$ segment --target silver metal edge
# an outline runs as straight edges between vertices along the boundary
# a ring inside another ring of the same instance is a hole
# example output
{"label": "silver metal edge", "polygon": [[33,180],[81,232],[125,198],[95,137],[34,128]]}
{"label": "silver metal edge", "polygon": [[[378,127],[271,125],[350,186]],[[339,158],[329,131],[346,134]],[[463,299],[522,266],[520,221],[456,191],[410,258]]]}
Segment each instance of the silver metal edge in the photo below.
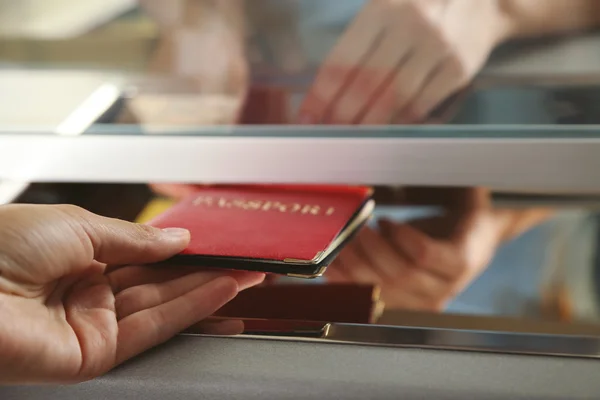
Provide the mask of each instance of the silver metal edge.
{"label": "silver metal edge", "polygon": [[335,324],[330,324],[325,338],[338,343],[399,347],[411,347],[441,350],[464,351],[509,354],[588,358],[600,358],[600,338],[585,336],[551,335],[485,331],[478,331],[424,328]]}
{"label": "silver metal edge", "polygon": [[[104,113],[117,101],[122,91],[121,87],[112,83],[106,83],[101,85],[66,118],[56,129],[55,134],[58,136],[80,136]],[[4,205],[12,203],[30,187],[31,180],[4,180],[0,182],[0,205]],[[0,136],[0,154],[2,151],[2,139]],[[23,149],[19,153],[24,154]],[[8,179],[12,179],[9,175]]]}
{"label": "silver metal edge", "polygon": [[[396,327],[369,325],[328,324],[321,338],[306,337],[299,333],[295,335],[285,334],[257,335],[249,333],[228,337],[234,339],[247,339],[269,341],[301,342],[346,345],[369,346],[397,348],[409,348],[450,351],[489,353],[502,354],[595,359],[600,358],[600,338],[585,336],[549,335],[483,331],[473,331],[429,328]],[[192,336],[223,337],[221,336],[194,334],[185,334],[182,336]]]}
{"label": "silver metal edge", "polygon": [[584,193],[597,193],[600,180],[600,139],[496,139],[474,138],[467,139],[399,138],[322,138],[167,136],[102,136],[58,137],[47,135],[8,135],[0,135],[0,179],[31,182],[156,182],[285,183],[290,182],[301,183],[460,186],[477,185],[509,190],[541,190]]}

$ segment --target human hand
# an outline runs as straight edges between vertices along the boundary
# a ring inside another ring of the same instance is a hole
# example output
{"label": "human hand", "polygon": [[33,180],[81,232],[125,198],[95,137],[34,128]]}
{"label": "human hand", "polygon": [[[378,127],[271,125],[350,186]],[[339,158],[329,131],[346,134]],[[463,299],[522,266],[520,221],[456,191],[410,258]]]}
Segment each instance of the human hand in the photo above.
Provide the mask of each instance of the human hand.
{"label": "human hand", "polygon": [[246,94],[249,81],[249,66],[246,56],[246,33],[244,4],[245,0],[219,0],[215,1],[193,0],[139,0],[142,7],[159,28],[161,39],[150,68],[153,73],[162,73],[191,79],[203,94],[231,95],[242,99]]}
{"label": "human hand", "polygon": [[411,198],[422,204],[431,205],[436,202],[447,210],[443,216],[426,219],[407,224],[401,224],[383,220],[379,222],[379,230],[365,228],[349,246],[344,249],[338,258],[328,269],[326,277],[330,282],[375,284],[381,287],[383,300],[389,308],[419,311],[442,311],[446,305],[483,271],[491,260],[499,244],[506,239],[513,223],[513,212],[491,208],[488,191],[481,189],[432,189],[419,191]]}
{"label": "human hand", "polygon": [[325,61],[305,99],[298,117],[300,122],[311,124],[408,124],[425,122],[430,113],[447,98],[464,88],[481,69],[494,47],[506,39],[510,31],[510,25],[497,0],[371,0],[358,15]]}
{"label": "human hand", "polygon": [[[130,266],[157,262],[173,256],[185,248],[190,239],[188,231],[175,229],[163,230],[98,216],[72,206],[42,206],[13,205],[0,207],[0,333],[0,383],[16,384],[31,383],[76,383],[102,375],[121,363],[165,341],[209,316],[234,297],[239,291],[262,282],[264,274],[253,273]],[[221,333],[226,326],[212,325],[212,329]]]}

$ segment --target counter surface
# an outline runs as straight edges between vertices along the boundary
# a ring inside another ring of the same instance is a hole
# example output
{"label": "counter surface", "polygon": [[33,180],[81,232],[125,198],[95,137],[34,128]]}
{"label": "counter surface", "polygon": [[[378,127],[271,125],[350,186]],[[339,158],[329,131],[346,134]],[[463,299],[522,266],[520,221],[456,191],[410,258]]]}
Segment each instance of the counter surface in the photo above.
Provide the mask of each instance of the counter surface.
{"label": "counter surface", "polygon": [[383,399],[400,397],[407,400],[429,398],[448,400],[472,398],[481,399],[569,399],[573,400],[595,398],[600,391],[596,361],[588,360],[500,355],[409,349],[391,349],[374,347],[267,341],[263,340],[219,338],[180,337],[175,340],[116,370],[107,377],[79,386],[64,388],[0,388],[0,398],[15,400],[25,399],[32,400],[54,398],[65,400],[118,398],[124,400],[142,398],[150,400],[175,399],[263,399],[267,398],[290,399],[310,398]]}

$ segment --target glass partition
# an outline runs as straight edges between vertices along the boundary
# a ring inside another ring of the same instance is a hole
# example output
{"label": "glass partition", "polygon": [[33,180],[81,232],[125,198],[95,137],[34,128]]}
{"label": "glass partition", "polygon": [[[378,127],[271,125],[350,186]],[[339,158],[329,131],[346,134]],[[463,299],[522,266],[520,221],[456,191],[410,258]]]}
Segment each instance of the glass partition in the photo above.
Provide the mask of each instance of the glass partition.
{"label": "glass partition", "polygon": [[[142,1],[145,11],[129,0],[100,1],[105,10],[100,19],[95,1],[65,1],[0,1],[0,175],[14,182],[0,181],[0,203],[78,204],[98,213],[135,221],[145,208],[160,201],[172,204],[193,185],[209,183],[308,183],[375,184],[378,207],[371,232],[395,252],[397,268],[417,269],[421,266],[407,262],[401,246],[391,246],[377,221],[390,220],[394,228],[411,228],[432,251],[439,269],[457,267],[463,275],[451,282],[433,274],[427,275],[440,289],[410,297],[423,288],[406,286],[402,276],[381,286],[387,308],[379,324],[491,330],[598,336],[600,329],[598,230],[600,147],[600,36],[591,28],[524,41],[499,43],[461,87],[429,102],[428,112],[410,121],[396,110],[378,119],[368,119],[370,103],[362,104],[362,117],[330,117],[351,94],[341,90],[335,101],[316,107],[308,103],[328,61],[356,15],[364,11],[366,1],[255,0],[243,15],[229,2],[197,2],[184,20],[165,21],[169,8],[156,8],[157,1]],[[362,269],[379,256],[362,248]],[[316,123],[300,117],[307,108],[321,117]],[[173,11],[189,3],[173,0]],[[2,24],[19,16],[24,24]],[[233,39],[238,31],[244,32],[242,43]],[[382,284],[380,276],[362,283]],[[78,20],[76,28],[64,21]],[[201,139],[228,139],[210,143]],[[409,78],[398,89],[411,85]]]}
{"label": "glass partition", "polygon": [[[2,2],[0,12],[7,21],[21,17],[24,24],[4,24],[0,36],[0,83],[3,107],[0,117],[0,131],[63,132],[63,123],[70,118],[70,131],[94,133],[205,133],[205,125],[288,125],[303,122],[299,111],[317,103],[312,98],[328,80],[323,77],[331,59],[335,59],[336,43],[342,43],[356,15],[365,12],[363,0],[347,2],[343,5],[327,5],[309,0],[282,2],[257,0],[241,14],[234,4],[197,1],[194,20],[174,22],[176,29],[165,29],[161,15],[167,15],[170,7],[148,0],[141,9],[129,0],[113,0],[100,14],[92,3],[84,7],[67,0],[48,7],[43,1]],[[333,118],[334,111],[342,112],[343,98],[355,98],[349,91],[358,86],[355,70],[338,89],[338,99],[316,108],[329,109],[329,116],[319,115],[327,125],[388,125],[375,132],[398,136],[480,136],[519,137],[594,136],[598,119],[600,76],[597,48],[599,38],[593,30],[581,32],[574,28],[573,32],[527,41],[505,41],[492,48],[485,64],[462,85],[445,96],[438,94],[426,113],[413,121],[402,116],[369,119],[367,110],[376,108],[378,101],[374,89],[361,98],[364,117]],[[420,98],[416,91],[413,100],[401,102],[398,106],[416,106]],[[280,129],[281,135],[304,134],[305,130]],[[75,111],[85,114],[76,118],[83,126],[72,127]],[[349,135],[372,134],[354,129],[343,129]],[[400,91],[410,86],[410,82],[398,82]],[[245,27],[238,42],[232,35]],[[311,124],[317,137],[323,127]],[[175,2],[174,11],[187,2]]]}

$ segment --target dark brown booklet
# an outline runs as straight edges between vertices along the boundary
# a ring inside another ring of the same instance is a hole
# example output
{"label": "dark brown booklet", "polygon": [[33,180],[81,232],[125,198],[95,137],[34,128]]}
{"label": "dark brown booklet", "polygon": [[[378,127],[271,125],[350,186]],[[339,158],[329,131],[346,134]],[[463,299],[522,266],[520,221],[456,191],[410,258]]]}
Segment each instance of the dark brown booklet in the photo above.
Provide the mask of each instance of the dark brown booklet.
{"label": "dark brown booklet", "polygon": [[315,321],[345,323],[368,324],[376,322],[379,318],[383,311],[383,303],[380,298],[380,291],[378,287],[366,285],[318,284],[273,284],[253,288],[243,291],[233,300],[216,313],[215,317],[222,317],[246,319],[286,320]]}

